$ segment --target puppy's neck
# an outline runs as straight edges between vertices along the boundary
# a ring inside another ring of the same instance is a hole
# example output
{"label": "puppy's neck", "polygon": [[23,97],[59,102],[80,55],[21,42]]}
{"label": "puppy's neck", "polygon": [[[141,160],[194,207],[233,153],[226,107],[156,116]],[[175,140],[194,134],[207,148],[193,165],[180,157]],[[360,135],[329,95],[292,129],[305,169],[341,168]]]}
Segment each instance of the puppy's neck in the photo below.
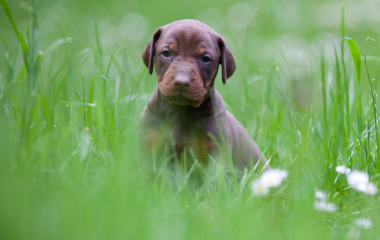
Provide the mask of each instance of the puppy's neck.
{"label": "puppy's neck", "polygon": [[147,106],[150,111],[164,118],[170,119],[177,118],[180,120],[185,120],[192,121],[197,119],[204,118],[221,115],[225,113],[225,109],[222,98],[218,92],[212,87],[209,88],[208,93],[205,98],[203,102],[200,106],[196,108],[186,105],[181,105],[171,104],[167,102],[162,98],[157,86],[151,97],[148,101]]}

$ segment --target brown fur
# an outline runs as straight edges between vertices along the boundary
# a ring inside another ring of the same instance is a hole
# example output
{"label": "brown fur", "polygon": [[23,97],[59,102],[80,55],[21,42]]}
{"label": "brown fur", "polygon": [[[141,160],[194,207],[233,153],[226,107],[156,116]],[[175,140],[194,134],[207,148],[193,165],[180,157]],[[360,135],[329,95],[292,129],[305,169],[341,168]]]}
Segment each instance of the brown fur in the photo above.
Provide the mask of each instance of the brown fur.
{"label": "brown fur", "polygon": [[[165,142],[174,144],[177,156],[181,156],[185,149],[191,149],[199,161],[206,163],[210,154],[217,155],[218,151],[217,146],[212,139],[214,138],[231,152],[235,166],[241,170],[250,165],[250,159],[255,164],[261,156],[260,150],[241,124],[237,121],[235,117],[225,109],[222,97],[214,88],[214,81],[220,64],[222,68],[222,79],[223,83],[232,75],[236,67],[232,54],[226,45],[223,38],[205,24],[194,20],[183,20],[168,24],[157,29],[148,43],[142,55],[143,60],[152,75],[154,61],[158,82],[158,86],[153,93],[140,117],[139,124],[139,134],[146,151],[151,153],[154,143],[159,149]],[[262,162],[266,163],[266,159],[262,156]]]}

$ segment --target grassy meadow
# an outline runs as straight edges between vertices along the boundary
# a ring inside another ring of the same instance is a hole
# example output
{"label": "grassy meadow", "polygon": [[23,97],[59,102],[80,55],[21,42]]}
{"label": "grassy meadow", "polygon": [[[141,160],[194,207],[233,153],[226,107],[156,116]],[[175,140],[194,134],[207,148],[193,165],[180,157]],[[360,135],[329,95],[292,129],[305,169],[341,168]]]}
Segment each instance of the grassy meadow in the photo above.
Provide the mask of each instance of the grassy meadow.
{"label": "grassy meadow", "polygon": [[[370,182],[380,185],[380,149],[378,97],[380,69],[380,4],[375,0],[352,1],[314,0],[256,0],[241,2],[230,0],[191,1],[119,0],[100,1],[46,0],[0,0],[0,239],[259,239],[380,239],[380,194],[365,194],[350,187],[344,174],[338,174],[334,168],[339,165],[368,173]],[[216,88],[223,96],[226,106],[246,128],[270,162],[272,168],[287,170],[289,174],[280,187],[271,189],[267,196],[254,196],[249,184],[259,177],[260,171],[248,170],[240,181],[220,167],[213,176],[203,178],[200,184],[194,183],[190,175],[203,170],[201,165],[179,166],[176,172],[169,168],[166,159],[145,159],[141,157],[137,140],[138,117],[157,83],[155,73],[150,76],[141,59],[141,54],[156,28],[176,20],[189,18],[199,20],[207,24],[224,37],[235,58],[237,69],[224,86],[219,73],[216,79]],[[329,203],[335,204],[337,210],[328,212],[315,209],[315,190],[325,191]],[[361,218],[370,219],[372,226],[362,227],[356,221]]]}

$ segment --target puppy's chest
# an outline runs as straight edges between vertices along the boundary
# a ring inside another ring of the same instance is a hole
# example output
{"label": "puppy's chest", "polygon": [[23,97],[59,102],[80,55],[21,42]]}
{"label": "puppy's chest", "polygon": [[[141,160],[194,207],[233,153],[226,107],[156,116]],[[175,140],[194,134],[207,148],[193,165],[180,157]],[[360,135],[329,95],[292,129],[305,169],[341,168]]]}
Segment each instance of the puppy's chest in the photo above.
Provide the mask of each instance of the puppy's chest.
{"label": "puppy's chest", "polygon": [[214,135],[207,127],[208,122],[182,123],[174,123],[170,122],[172,123],[168,123],[167,128],[166,135],[165,139],[175,146],[175,150],[176,150],[179,157],[183,154],[184,151],[193,151],[196,157],[201,161],[205,161],[208,159],[208,155],[213,152],[216,148],[216,146],[210,135]]}

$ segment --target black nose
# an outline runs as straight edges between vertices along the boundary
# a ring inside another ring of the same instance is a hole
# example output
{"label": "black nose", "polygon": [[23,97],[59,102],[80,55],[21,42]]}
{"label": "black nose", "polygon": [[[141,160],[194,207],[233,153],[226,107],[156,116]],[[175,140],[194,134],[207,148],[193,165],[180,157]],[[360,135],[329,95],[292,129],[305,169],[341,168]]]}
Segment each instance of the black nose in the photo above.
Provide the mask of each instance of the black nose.
{"label": "black nose", "polygon": [[182,74],[175,76],[173,82],[173,83],[176,87],[177,88],[181,89],[185,89],[189,87],[191,84],[191,78],[189,76]]}

